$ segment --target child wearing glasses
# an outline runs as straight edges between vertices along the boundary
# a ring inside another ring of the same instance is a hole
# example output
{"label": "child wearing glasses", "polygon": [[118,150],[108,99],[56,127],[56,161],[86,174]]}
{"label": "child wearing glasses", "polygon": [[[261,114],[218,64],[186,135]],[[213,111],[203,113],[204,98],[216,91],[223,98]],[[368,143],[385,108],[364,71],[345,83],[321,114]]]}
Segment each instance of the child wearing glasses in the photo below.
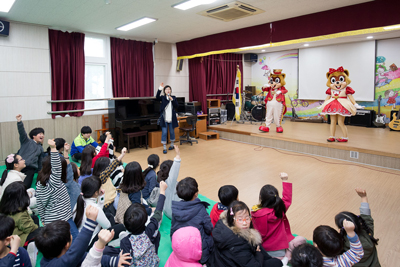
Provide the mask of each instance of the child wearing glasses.
{"label": "child wearing glasses", "polygon": [[272,258],[263,248],[261,244],[262,240],[260,233],[252,227],[252,221],[250,215],[250,211],[246,204],[240,201],[235,201],[230,204],[227,210],[221,213],[220,218],[212,232],[214,243],[214,252],[207,263],[207,266],[232,266],[273,267],[282,266],[282,262],[278,259]]}
{"label": "child wearing glasses", "polygon": [[209,258],[213,250],[214,243],[211,234],[213,227],[210,217],[206,210],[209,205],[207,202],[201,201],[198,197],[198,185],[195,179],[190,177],[187,177],[180,181],[176,187],[177,196],[183,200],[179,201],[172,201],[172,211],[171,234],[171,238],[176,230],[188,226],[192,226],[196,228],[200,231],[202,243],[202,255],[200,261],[201,264],[205,264]]}
{"label": "child wearing glasses", "polygon": [[282,198],[280,198],[278,190],[273,185],[266,185],[262,187],[259,198],[260,200],[260,204],[253,206],[252,213],[254,228],[260,232],[262,239],[262,246],[267,251],[270,256],[281,259],[285,267],[291,258],[291,251],[296,247],[306,242],[306,238],[299,236],[294,237],[291,232],[289,222],[286,213],[292,202],[292,183],[287,182],[289,176],[285,173],[280,173],[283,186]]}

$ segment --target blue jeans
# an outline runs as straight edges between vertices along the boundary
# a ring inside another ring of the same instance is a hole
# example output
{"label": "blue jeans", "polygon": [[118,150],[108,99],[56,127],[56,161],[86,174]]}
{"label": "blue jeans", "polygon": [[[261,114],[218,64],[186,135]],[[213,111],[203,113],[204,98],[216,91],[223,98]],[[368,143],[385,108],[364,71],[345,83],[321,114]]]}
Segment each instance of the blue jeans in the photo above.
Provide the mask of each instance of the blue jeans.
{"label": "blue jeans", "polygon": [[73,238],[72,242],[74,242],[79,233],[79,231],[73,219],[72,218],[67,221],[70,225],[70,231]]}
{"label": "blue jeans", "polygon": [[171,123],[165,123],[166,125],[166,127],[162,127],[162,137],[161,142],[162,144],[166,144],[167,142],[167,137],[168,129],[169,127],[170,135],[170,141],[173,142],[175,141],[175,134],[173,126],[171,121]]}

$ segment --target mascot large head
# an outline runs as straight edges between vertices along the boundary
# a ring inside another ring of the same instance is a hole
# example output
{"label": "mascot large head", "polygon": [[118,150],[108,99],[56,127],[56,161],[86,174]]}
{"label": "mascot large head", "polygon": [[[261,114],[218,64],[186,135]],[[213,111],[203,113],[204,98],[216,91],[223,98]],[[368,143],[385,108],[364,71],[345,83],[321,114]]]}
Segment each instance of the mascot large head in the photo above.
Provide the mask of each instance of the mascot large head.
{"label": "mascot large head", "polygon": [[337,70],[330,68],[328,72],[327,71],[326,76],[328,80],[326,85],[330,88],[334,90],[340,90],[345,88],[345,87],[351,83],[351,81],[349,78],[349,72],[347,69],[343,69],[343,67],[339,67]]}
{"label": "mascot large head", "polygon": [[285,81],[286,74],[282,73],[282,69],[275,69],[274,68],[273,73],[270,74],[270,79],[269,84],[270,82],[271,89],[275,90],[280,88],[286,84]]}

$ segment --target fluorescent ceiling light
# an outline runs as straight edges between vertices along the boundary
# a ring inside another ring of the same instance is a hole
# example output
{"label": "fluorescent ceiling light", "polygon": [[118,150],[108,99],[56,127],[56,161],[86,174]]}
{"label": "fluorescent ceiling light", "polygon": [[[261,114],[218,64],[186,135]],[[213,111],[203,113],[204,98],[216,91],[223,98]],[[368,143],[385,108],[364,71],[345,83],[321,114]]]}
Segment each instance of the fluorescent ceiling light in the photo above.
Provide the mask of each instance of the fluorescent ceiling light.
{"label": "fluorescent ceiling light", "polygon": [[215,2],[215,0],[188,0],[172,6],[172,7],[183,10],[187,10],[194,7],[201,5],[209,4]]}
{"label": "fluorescent ceiling light", "polygon": [[304,44],[305,47],[306,45],[306,47],[310,45],[308,44]]}
{"label": "fluorescent ceiling light", "polygon": [[261,50],[261,52],[265,52],[267,50]]}
{"label": "fluorescent ceiling light", "polygon": [[157,19],[150,18],[146,17],[145,17],[138,20],[134,21],[130,23],[117,28],[117,30],[124,31],[128,31],[135,28],[139,27],[152,22],[156,21]]}
{"label": "fluorescent ceiling light", "polygon": [[270,46],[270,44],[263,44],[265,45],[252,46],[239,48],[239,49],[244,50],[255,49],[264,48]]}
{"label": "fluorescent ceiling light", "polygon": [[368,36],[367,39],[372,39],[374,37],[372,36]]}
{"label": "fluorescent ceiling light", "polygon": [[384,27],[384,30],[386,30],[399,29],[400,27],[400,25],[396,25],[392,26]]}
{"label": "fluorescent ceiling light", "polygon": [[15,1],[16,0],[1,0],[0,3],[0,12],[7,12],[5,13],[9,12],[9,11],[13,5]]}

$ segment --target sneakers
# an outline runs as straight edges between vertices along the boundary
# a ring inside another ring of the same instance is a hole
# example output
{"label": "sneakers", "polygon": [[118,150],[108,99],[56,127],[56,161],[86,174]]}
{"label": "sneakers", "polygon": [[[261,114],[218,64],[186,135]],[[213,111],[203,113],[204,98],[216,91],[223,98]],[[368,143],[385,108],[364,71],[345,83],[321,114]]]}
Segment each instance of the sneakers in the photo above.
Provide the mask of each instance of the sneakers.
{"label": "sneakers", "polygon": [[167,149],[170,150],[174,150],[174,148],[175,147],[171,146]]}
{"label": "sneakers", "polygon": [[165,148],[163,151],[163,154],[167,154],[167,150]]}
{"label": "sneakers", "polygon": [[283,128],[280,126],[276,128],[276,132],[278,133],[282,133],[283,132]]}
{"label": "sneakers", "polygon": [[31,263],[32,266],[36,266],[36,265],[38,250],[35,244],[35,242],[32,242],[28,244],[27,248],[27,252],[28,252]]}
{"label": "sneakers", "polygon": [[342,138],[344,137],[340,138],[337,138],[336,141],[339,142],[348,142],[348,138]]}
{"label": "sneakers", "polygon": [[269,127],[261,126],[260,125],[259,130],[265,132],[269,132]]}
{"label": "sneakers", "polygon": [[330,136],[327,140],[329,142],[335,142],[336,141],[335,137]]}

